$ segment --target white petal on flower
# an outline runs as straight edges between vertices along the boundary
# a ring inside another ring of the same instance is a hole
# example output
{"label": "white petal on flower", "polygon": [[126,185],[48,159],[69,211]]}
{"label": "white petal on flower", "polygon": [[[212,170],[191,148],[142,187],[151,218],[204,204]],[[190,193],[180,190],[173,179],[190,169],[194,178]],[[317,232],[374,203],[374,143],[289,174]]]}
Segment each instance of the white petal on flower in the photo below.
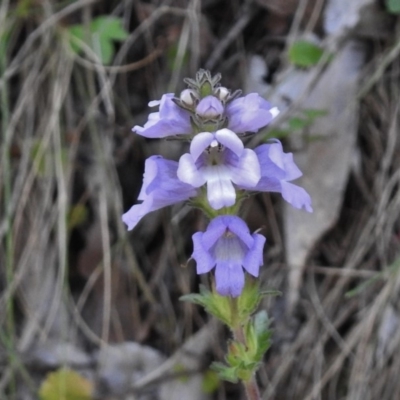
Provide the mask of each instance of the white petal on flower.
{"label": "white petal on flower", "polygon": [[253,150],[249,149],[245,149],[237,165],[228,165],[231,172],[232,181],[238,185],[243,185],[248,187],[252,187],[256,186],[259,181],[261,177],[261,171],[260,166],[257,155]]}
{"label": "white petal on flower", "polygon": [[280,113],[279,109],[276,107],[274,107],[269,110],[272,115],[272,119],[273,118],[277,117]]}
{"label": "white petal on flower", "polygon": [[232,131],[226,128],[219,130],[215,133],[215,138],[223,145],[228,148],[233,152],[239,157],[240,157],[243,151],[244,147],[243,143],[237,135]]}
{"label": "white petal on flower", "polygon": [[204,151],[214,140],[214,136],[212,133],[208,132],[204,132],[197,134],[193,139],[190,146],[190,152],[192,156],[195,162],[198,158]]}
{"label": "white petal on flower", "polygon": [[195,163],[191,154],[185,154],[180,157],[177,173],[178,178],[183,182],[191,185],[195,187],[200,187],[207,181],[201,171],[199,171]]}
{"label": "white petal on flower", "polygon": [[154,101],[150,101],[148,104],[149,107],[153,107],[158,106],[161,104],[161,100],[152,100]]}
{"label": "white petal on flower", "polygon": [[236,197],[236,192],[231,181],[231,175],[229,169],[224,165],[220,165],[216,166],[208,166],[202,169],[203,175],[207,182],[207,194],[208,200],[210,204],[213,208],[217,210],[223,207],[227,207],[231,206],[235,203]]}

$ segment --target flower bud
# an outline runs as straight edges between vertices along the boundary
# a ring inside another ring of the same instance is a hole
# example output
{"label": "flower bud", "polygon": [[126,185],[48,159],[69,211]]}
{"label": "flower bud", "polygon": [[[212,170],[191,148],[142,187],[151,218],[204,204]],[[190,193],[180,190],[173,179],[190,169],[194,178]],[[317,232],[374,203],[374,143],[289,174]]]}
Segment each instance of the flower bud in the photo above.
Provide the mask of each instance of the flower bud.
{"label": "flower bud", "polygon": [[217,87],[216,93],[215,93],[218,98],[223,102],[227,100],[228,99],[230,95],[230,91],[227,88],[223,87],[219,87],[218,89]]}
{"label": "flower bud", "polygon": [[198,93],[195,91],[191,89],[186,89],[182,91],[180,95],[180,100],[186,105],[190,107],[194,105],[195,104],[195,100],[198,99]]}
{"label": "flower bud", "polygon": [[224,112],[224,108],[221,102],[215,96],[207,96],[200,101],[196,108],[196,112],[198,116],[208,119],[216,119],[220,117]]}

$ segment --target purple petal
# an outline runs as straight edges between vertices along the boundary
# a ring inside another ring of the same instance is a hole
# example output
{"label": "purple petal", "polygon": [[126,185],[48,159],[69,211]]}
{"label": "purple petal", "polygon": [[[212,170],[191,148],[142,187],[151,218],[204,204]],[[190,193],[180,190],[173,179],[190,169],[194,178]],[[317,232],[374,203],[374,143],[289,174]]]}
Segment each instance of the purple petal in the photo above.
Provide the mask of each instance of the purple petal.
{"label": "purple petal", "polygon": [[271,104],[265,100],[256,93],[251,93],[246,96],[234,100],[226,106],[226,114],[228,118],[228,128],[238,133],[249,131],[250,132],[255,132],[270,123],[276,113],[274,108],[274,113],[271,113]]}
{"label": "purple petal", "polygon": [[183,182],[190,185],[194,187],[199,187],[205,184],[206,180],[204,175],[198,168],[193,159],[192,155],[187,153],[181,156],[179,162],[177,173],[178,178]]}
{"label": "purple petal", "polygon": [[129,231],[133,229],[143,217],[144,216],[151,211],[152,202],[150,198],[149,200],[137,205],[132,206],[127,212],[122,215],[122,221],[126,224]]}
{"label": "purple petal", "polygon": [[281,181],[282,191],[282,195],[284,199],[294,207],[298,209],[304,209],[309,212],[313,212],[311,204],[311,199],[308,193],[302,188],[296,185],[287,182]]}
{"label": "purple petal", "polygon": [[255,186],[259,181],[261,177],[260,165],[256,154],[253,150],[249,149],[245,149],[239,159],[235,160],[231,158],[227,157],[227,163],[229,168],[231,172],[231,178],[234,183],[238,185],[246,185],[247,187],[251,187]]}
{"label": "purple petal", "polygon": [[153,156],[146,160],[145,167],[144,180],[140,195],[140,200],[144,200],[142,204],[135,205],[123,215],[122,219],[128,226],[128,230],[133,229],[143,216],[150,212],[175,203],[186,200],[197,195],[196,189],[180,181],[177,176],[178,163],[174,161],[164,159],[160,156]]}
{"label": "purple petal", "polygon": [[199,116],[210,119],[214,119],[217,118],[223,114],[224,110],[224,108],[222,104],[219,99],[218,100],[215,96],[209,95],[202,99],[199,103],[196,108],[196,112]]}
{"label": "purple petal", "polygon": [[224,217],[226,218],[225,222],[230,232],[234,233],[241,241],[243,241],[247,248],[251,248],[253,245],[254,240],[250,234],[249,229],[247,225],[241,218],[234,216],[228,216]]}
{"label": "purple petal", "polygon": [[218,293],[223,296],[227,296],[238,297],[241,293],[243,289],[245,280],[244,276],[244,272],[241,265],[237,263],[234,263],[227,261],[217,263],[215,273],[216,284],[216,288]]}
{"label": "purple petal", "polygon": [[215,134],[215,139],[226,147],[228,148],[239,157],[240,157],[243,151],[244,147],[243,143],[235,133],[230,130],[225,128],[225,129],[218,130]]}
{"label": "purple petal", "polygon": [[204,233],[198,232],[192,236],[194,249],[193,252],[192,257],[196,262],[197,274],[201,274],[209,272],[215,265],[216,261],[212,258],[210,253],[204,248],[203,243],[203,239]]}
{"label": "purple petal", "polygon": [[253,234],[252,237],[254,241],[252,248],[247,253],[243,262],[243,265],[247,272],[253,276],[258,278],[259,272],[259,267],[263,265],[263,250],[266,239],[263,235],[257,234]]}
{"label": "purple petal", "polygon": [[224,216],[222,216],[213,219],[209,224],[206,231],[203,235],[203,245],[205,249],[210,250],[212,246],[214,246],[218,239],[220,239],[225,232],[227,228],[227,222]]}
{"label": "purple petal", "polygon": [[[161,97],[159,112],[151,113],[147,122],[143,127],[137,126],[133,127],[133,131],[145,137],[152,138],[161,138],[173,135],[186,134],[191,132],[190,116],[189,113],[177,106],[172,100],[174,96],[173,94],[166,94]],[[152,106],[157,105],[157,100],[149,103]]]}
{"label": "purple petal", "polygon": [[[270,155],[271,148],[272,144],[265,144],[255,148],[254,151],[256,154],[259,161],[260,166],[261,170],[261,177],[271,177],[279,179],[286,179],[286,174],[283,168],[279,167],[279,166],[275,161],[271,160]],[[283,167],[283,160],[281,164]]]}
{"label": "purple petal", "polygon": [[241,190],[242,189],[254,191],[269,192],[278,192],[280,193],[282,189],[281,184],[282,181],[278,179],[274,178],[266,177],[261,177],[261,178],[257,184],[253,187],[252,187],[245,185],[240,185]]}
{"label": "purple petal", "polygon": [[285,180],[293,180],[303,175],[299,169],[293,160],[293,153],[284,153],[283,150],[282,145],[277,139],[276,142],[272,144],[268,145],[268,158],[276,165],[285,172]]}
{"label": "purple petal", "polygon": [[195,162],[198,158],[204,151],[213,141],[214,140],[214,136],[212,133],[208,132],[203,132],[198,134],[193,138],[193,139],[190,146],[190,152],[192,156]]}

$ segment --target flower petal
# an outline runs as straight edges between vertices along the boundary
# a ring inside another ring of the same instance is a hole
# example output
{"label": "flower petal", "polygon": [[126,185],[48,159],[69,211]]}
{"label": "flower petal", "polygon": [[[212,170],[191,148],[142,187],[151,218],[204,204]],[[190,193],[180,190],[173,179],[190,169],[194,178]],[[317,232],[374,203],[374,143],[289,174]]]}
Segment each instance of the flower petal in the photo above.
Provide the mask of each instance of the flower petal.
{"label": "flower petal", "polygon": [[229,169],[225,165],[208,166],[203,169],[203,175],[207,182],[207,197],[210,204],[215,210],[221,209],[223,207],[227,207],[231,206],[235,203],[236,197],[236,191],[231,181],[231,177]]}
{"label": "flower petal", "polygon": [[221,217],[214,218],[209,224],[206,231],[203,235],[203,245],[205,249],[210,250],[210,249],[225,232],[227,228],[227,221],[225,216],[219,216]]}
{"label": "flower petal", "polygon": [[144,200],[142,204],[135,205],[123,215],[122,219],[128,226],[128,230],[133,229],[143,216],[150,212],[175,203],[186,200],[197,195],[196,189],[178,179],[177,174],[178,163],[174,161],[164,159],[160,156],[153,156],[146,160],[145,167],[144,180],[142,188],[140,192],[140,200]]}
{"label": "flower petal", "polygon": [[[250,132],[255,132],[270,123],[274,116],[270,111],[272,107],[269,102],[268,102],[256,93],[252,93],[234,100],[226,106],[226,114],[228,118],[228,128],[238,133],[249,131]],[[276,115],[276,110],[274,110],[274,115]]]}
{"label": "flower petal", "polygon": [[287,182],[281,181],[282,191],[282,195],[284,199],[294,207],[298,209],[304,208],[307,212],[313,212],[311,204],[311,198],[307,192],[302,188],[296,185]]}
{"label": "flower petal", "polygon": [[151,197],[149,199],[141,204],[135,205],[130,208],[127,212],[122,215],[122,221],[126,224],[129,231],[133,229],[143,217],[144,216],[151,211],[152,201]]}
{"label": "flower petal", "polygon": [[228,230],[233,233],[246,245],[248,249],[252,247],[254,242],[254,240],[250,234],[249,229],[247,225],[241,218],[234,216],[226,216],[226,222]]}
{"label": "flower petal", "polygon": [[178,178],[183,182],[193,186],[194,187],[199,187],[205,184],[206,180],[204,175],[198,168],[195,163],[191,154],[186,153],[180,157],[177,173]]}
{"label": "flower petal", "polygon": [[219,294],[223,296],[227,296],[238,297],[241,293],[243,289],[245,281],[244,272],[241,265],[237,263],[233,263],[228,261],[222,262],[217,262],[215,273],[216,285],[216,289]]}
{"label": "flower petal", "polygon": [[243,266],[246,270],[250,274],[255,277],[258,277],[259,273],[259,267],[263,265],[263,250],[266,240],[265,236],[258,234],[253,234],[252,237],[254,241],[252,248],[248,251],[243,262]]}
{"label": "flower petal", "polygon": [[193,251],[192,257],[196,262],[197,274],[201,274],[209,272],[215,265],[216,261],[212,257],[210,253],[204,247],[203,243],[203,239],[204,233],[200,232],[196,232],[192,237],[194,250]]}
{"label": "flower petal", "polygon": [[226,147],[228,148],[239,157],[240,157],[243,151],[244,147],[243,143],[237,135],[232,131],[228,129],[224,128],[225,129],[218,130],[215,134],[215,139]]}
{"label": "flower petal", "polygon": [[260,166],[257,155],[253,150],[249,149],[245,149],[242,154],[242,155],[237,161],[227,158],[228,167],[231,172],[231,178],[234,183],[238,185],[245,185],[249,187],[255,186],[259,181],[261,177],[261,173]]}
{"label": "flower petal", "polygon": [[196,161],[199,157],[209,145],[213,142],[214,138],[213,134],[209,132],[204,132],[197,134],[193,139],[190,145],[190,152],[192,156],[194,161]]}
{"label": "flower petal", "polygon": [[[136,125],[133,129],[134,132],[148,138],[161,138],[173,135],[186,134],[191,133],[190,114],[176,105],[172,100],[174,95],[170,93],[162,96],[161,100],[159,102],[160,105],[159,112],[151,113],[146,123],[143,127]],[[153,101],[148,104],[151,106],[156,106],[159,101]]]}

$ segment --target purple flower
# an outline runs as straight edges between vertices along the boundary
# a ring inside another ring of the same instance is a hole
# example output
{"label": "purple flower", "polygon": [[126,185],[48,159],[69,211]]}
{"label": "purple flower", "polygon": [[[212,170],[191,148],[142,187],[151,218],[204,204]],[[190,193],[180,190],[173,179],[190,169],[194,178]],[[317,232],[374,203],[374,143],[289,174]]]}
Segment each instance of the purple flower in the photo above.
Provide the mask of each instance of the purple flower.
{"label": "purple flower", "polygon": [[284,153],[280,142],[276,139],[274,143],[261,145],[254,149],[259,161],[261,169],[261,178],[255,187],[248,185],[241,185],[241,189],[274,192],[280,192],[285,200],[298,209],[304,208],[307,212],[312,212],[311,199],[308,193],[302,188],[291,183],[291,181],[303,175],[294,162],[292,153]]}
{"label": "purple flower", "polygon": [[233,184],[254,187],[258,182],[260,178],[260,168],[256,153],[252,150],[248,149],[244,149],[243,142],[238,138],[236,134],[228,129],[222,129],[215,133],[203,132],[195,136],[191,143],[190,152],[181,156],[177,173],[179,179],[184,182],[197,188],[207,183],[207,195],[210,205],[216,210],[234,205],[236,200],[236,191]]}
{"label": "purple flower", "polygon": [[196,108],[196,114],[204,118],[211,119],[215,119],[220,117],[224,113],[224,108],[220,100],[214,96],[210,95],[202,99],[199,103]]}
{"label": "purple flower", "polygon": [[177,174],[178,162],[167,160],[160,156],[152,156],[145,161],[145,169],[143,183],[138,199],[143,201],[141,204],[135,205],[128,210],[122,217],[123,222],[128,226],[128,230],[132,230],[142,218],[148,213],[175,203],[186,200],[197,195],[197,191],[191,186],[184,183],[177,178]]}
{"label": "purple flower", "polygon": [[194,250],[192,256],[195,260],[197,264],[197,274],[207,273],[216,267],[215,273],[216,287],[217,291],[220,295],[236,297],[240,295],[244,286],[245,279],[243,268],[254,277],[258,277],[259,271],[259,267],[263,265],[263,248],[266,240],[264,236],[255,233],[251,235],[245,222],[237,216],[219,216],[212,220],[208,226],[206,232],[198,232],[193,235]]}
{"label": "purple flower", "polygon": [[183,134],[190,134],[192,130],[190,120],[190,114],[176,105],[172,99],[174,98],[174,94],[170,93],[162,96],[161,101],[151,101],[148,106],[153,107],[159,105],[159,112],[155,112],[150,114],[146,123],[143,127],[139,126],[135,126],[132,130],[138,134],[150,138],[163,138],[169,136]]}
{"label": "purple flower", "polygon": [[242,97],[238,98],[229,103],[226,108],[226,115],[228,118],[228,128],[237,133],[250,132],[255,132],[269,124],[272,120],[279,112],[276,107],[272,108],[270,103],[265,100],[255,92]]}

